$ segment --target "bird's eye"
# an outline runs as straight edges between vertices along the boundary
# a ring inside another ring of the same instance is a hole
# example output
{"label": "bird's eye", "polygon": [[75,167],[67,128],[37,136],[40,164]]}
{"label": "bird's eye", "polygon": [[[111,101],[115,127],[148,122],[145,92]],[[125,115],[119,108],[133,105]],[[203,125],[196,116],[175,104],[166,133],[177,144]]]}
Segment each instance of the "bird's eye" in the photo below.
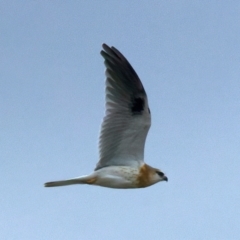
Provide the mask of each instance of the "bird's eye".
{"label": "bird's eye", "polygon": [[165,176],[164,175],[164,173],[160,171],[155,172],[161,177]]}

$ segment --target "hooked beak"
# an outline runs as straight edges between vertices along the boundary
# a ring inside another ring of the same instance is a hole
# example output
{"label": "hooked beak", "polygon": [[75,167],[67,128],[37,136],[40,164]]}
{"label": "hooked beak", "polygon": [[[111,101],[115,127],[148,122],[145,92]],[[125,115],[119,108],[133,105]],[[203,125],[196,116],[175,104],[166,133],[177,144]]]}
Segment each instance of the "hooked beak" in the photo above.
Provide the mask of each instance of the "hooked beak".
{"label": "hooked beak", "polygon": [[163,181],[168,181],[168,179],[165,175],[163,178]]}

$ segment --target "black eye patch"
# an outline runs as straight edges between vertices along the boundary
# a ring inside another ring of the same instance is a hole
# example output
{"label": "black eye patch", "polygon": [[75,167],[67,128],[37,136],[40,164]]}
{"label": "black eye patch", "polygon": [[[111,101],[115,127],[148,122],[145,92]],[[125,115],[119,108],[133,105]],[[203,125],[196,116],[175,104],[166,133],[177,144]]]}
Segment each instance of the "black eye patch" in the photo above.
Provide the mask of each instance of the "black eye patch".
{"label": "black eye patch", "polygon": [[164,173],[159,171],[155,172],[161,177],[165,176],[164,175]]}

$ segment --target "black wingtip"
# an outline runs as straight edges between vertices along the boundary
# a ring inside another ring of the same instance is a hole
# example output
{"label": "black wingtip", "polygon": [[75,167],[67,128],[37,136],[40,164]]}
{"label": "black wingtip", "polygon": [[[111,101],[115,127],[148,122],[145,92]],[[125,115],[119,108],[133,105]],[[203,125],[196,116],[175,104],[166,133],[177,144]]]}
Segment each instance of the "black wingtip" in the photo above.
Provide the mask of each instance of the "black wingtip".
{"label": "black wingtip", "polygon": [[107,44],[103,43],[102,46],[103,50],[100,51],[100,54],[104,57],[107,52],[111,51],[111,49]]}
{"label": "black wingtip", "polygon": [[102,47],[105,51],[109,51],[107,50],[111,49],[105,42],[104,44],[103,42]]}

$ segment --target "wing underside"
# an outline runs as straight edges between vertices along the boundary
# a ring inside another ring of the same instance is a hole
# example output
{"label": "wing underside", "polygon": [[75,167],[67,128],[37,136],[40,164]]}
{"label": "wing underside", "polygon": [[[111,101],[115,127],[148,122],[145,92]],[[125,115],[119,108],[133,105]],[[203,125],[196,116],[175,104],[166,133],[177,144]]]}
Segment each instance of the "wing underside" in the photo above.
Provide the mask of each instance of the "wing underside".
{"label": "wing underside", "polygon": [[113,47],[109,47],[105,44],[103,44],[104,51],[101,51],[101,54],[105,60],[104,63],[106,67],[106,87],[105,91],[106,95],[105,99],[106,103],[106,112],[101,127],[99,143],[99,149],[100,159],[95,170],[108,166],[138,166],[143,162],[144,156],[144,147],[147,134],[151,124],[150,110],[149,110],[147,97],[141,81],[130,64],[122,54],[118,50]]}

